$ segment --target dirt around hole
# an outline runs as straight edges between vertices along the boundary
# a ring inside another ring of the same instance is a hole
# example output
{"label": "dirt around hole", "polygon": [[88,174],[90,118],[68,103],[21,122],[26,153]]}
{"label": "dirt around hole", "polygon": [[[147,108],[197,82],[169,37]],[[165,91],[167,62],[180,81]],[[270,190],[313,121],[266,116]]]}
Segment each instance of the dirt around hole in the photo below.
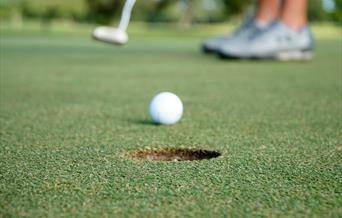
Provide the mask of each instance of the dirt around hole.
{"label": "dirt around hole", "polygon": [[139,151],[134,152],[130,155],[132,159],[144,160],[153,161],[189,161],[200,160],[216,158],[220,156],[221,154],[220,152],[200,149],[180,149],[176,148],[178,149],[151,149]]}

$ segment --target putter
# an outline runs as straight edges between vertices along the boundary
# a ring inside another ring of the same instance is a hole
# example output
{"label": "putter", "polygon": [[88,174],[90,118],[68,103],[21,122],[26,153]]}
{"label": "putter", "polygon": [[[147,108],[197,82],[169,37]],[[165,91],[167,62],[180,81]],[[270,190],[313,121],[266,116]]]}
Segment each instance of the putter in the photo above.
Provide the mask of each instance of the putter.
{"label": "putter", "polygon": [[105,26],[100,26],[96,28],[93,32],[93,38],[99,41],[113,44],[118,45],[123,45],[127,43],[128,41],[128,36],[126,32],[126,30],[128,26],[130,20],[131,12],[136,0],[126,0],[122,13],[120,21],[118,28],[116,28]]}

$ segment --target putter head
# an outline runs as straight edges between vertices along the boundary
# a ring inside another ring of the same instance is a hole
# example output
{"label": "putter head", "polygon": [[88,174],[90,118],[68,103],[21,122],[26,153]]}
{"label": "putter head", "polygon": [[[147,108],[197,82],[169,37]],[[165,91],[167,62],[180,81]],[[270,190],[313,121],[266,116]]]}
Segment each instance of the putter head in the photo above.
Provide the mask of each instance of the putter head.
{"label": "putter head", "polygon": [[103,26],[99,26],[101,27],[97,27],[93,32],[93,38],[99,41],[113,44],[118,45],[123,45],[127,43],[128,41],[128,36],[126,32],[122,30],[115,28]]}

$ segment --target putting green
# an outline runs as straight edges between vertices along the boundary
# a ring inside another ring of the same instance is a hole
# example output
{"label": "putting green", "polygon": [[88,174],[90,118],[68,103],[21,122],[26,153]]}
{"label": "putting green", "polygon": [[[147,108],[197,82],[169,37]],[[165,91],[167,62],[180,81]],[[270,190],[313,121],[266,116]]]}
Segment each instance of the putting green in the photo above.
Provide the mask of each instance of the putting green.
{"label": "putting green", "polygon": [[[199,43],[203,37],[149,35],[140,37],[138,32],[126,47],[118,48],[90,41],[87,35],[30,34],[6,33],[1,37],[0,90],[0,217],[128,217],[132,216],[155,217],[217,217],[252,216],[283,217],[287,216],[324,217],[342,217],[342,194],[341,69],[341,40],[337,38],[317,39],[317,57],[312,62],[291,62],[287,63],[244,61],[222,61],[212,56],[202,55],[199,51]],[[180,123],[168,127],[152,125],[148,113],[148,104],[152,97],[160,91],[172,91],[180,97],[184,104],[184,116]],[[131,152],[144,149],[160,149],[179,148],[202,149],[220,152],[221,156],[208,160],[171,162],[145,161],[128,158]]]}

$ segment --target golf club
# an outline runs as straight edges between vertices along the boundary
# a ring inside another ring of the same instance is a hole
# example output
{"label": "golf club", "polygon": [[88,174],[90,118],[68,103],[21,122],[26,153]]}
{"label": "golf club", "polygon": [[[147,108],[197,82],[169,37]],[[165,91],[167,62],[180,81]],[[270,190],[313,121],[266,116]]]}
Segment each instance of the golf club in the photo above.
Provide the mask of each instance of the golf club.
{"label": "golf club", "polygon": [[118,45],[123,45],[127,43],[128,41],[128,36],[126,32],[129,23],[131,12],[136,0],[126,0],[123,10],[118,28],[116,28],[105,26],[100,26],[95,29],[93,33],[93,38],[99,41],[113,44]]}

